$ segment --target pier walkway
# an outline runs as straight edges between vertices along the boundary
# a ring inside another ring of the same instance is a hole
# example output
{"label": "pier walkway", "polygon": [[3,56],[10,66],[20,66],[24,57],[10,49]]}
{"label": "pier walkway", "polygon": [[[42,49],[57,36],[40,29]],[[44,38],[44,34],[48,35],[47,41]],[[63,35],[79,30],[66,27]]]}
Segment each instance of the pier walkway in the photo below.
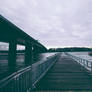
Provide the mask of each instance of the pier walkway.
{"label": "pier walkway", "polygon": [[88,74],[86,69],[71,58],[68,56],[63,56],[61,55],[59,59],[48,72],[37,85],[37,88],[34,90],[37,92],[37,91],[41,91],[44,90],[42,91],[51,90],[92,90],[92,77]]}

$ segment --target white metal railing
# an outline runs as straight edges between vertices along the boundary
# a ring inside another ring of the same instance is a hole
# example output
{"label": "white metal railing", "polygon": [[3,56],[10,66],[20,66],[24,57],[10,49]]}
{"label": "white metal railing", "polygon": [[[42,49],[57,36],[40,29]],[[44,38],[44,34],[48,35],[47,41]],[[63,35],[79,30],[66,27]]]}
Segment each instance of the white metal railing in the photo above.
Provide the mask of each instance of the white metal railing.
{"label": "white metal railing", "polygon": [[76,61],[87,69],[92,72],[92,62],[87,60],[88,59],[84,59],[77,56],[73,55],[69,53],[64,53],[74,59]]}

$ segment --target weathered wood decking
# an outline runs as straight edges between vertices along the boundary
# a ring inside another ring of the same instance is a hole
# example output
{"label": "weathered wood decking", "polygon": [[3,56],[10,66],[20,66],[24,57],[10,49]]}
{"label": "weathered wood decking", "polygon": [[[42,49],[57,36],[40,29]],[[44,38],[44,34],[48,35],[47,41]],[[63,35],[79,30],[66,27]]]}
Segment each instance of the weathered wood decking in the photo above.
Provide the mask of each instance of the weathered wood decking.
{"label": "weathered wood decking", "polygon": [[36,89],[34,90],[37,92],[37,91],[41,91],[42,92],[43,89],[43,91],[50,90],[76,90],[74,91],[79,90],[87,91],[90,90],[92,91],[92,78],[87,72],[87,70],[75,61],[67,56],[62,56],[61,54],[61,56],[57,62],[55,64],[47,73],[44,77],[44,78],[40,80],[40,81],[37,85]]}

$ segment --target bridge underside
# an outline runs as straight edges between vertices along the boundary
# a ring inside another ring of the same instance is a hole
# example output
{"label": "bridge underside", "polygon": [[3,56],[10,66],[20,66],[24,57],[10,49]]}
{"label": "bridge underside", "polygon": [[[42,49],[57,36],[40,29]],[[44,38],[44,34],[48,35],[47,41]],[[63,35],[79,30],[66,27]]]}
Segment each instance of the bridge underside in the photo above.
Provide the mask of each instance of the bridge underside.
{"label": "bridge underside", "polygon": [[91,90],[92,92],[92,77],[88,74],[87,70],[75,61],[69,57],[67,56],[61,56],[59,59],[52,68],[48,71],[46,76],[44,76],[44,77],[42,80],[41,79],[37,85],[36,89],[33,91],[38,92],[40,91],[41,92],[45,91],[44,92],[48,91],[63,90],[75,90],[73,91],[80,90],[86,91]]}

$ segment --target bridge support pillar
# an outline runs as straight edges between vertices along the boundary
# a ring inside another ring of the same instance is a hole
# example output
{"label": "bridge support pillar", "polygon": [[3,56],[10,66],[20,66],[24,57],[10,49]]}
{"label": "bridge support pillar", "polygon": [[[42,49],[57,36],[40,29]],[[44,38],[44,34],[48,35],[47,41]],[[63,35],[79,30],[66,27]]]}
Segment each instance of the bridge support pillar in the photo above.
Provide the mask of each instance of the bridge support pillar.
{"label": "bridge support pillar", "polygon": [[37,46],[35,44],[33,47],[33,51],[34,55],[37,54]]}
{"label": "bridge support pillar", "polygon": [[11,72],[15,71],[16,63],[16,51],[17,45],[16,41],[13,41],[9,42],[9,55],[8,64]]}
{"label": "bridge support pillar", "polygon": [[32,50],[32,44],[26,44],[25,51],[25,64],[27,65],[31,65],[32,63],[32,57],[33,59]]}
{"label": "bridge support pillar", "polygon": [[35,45],[33,45],[33,60],[36,60],[37,56],[37,55],[39,52],[38,51],[38,47]]}

